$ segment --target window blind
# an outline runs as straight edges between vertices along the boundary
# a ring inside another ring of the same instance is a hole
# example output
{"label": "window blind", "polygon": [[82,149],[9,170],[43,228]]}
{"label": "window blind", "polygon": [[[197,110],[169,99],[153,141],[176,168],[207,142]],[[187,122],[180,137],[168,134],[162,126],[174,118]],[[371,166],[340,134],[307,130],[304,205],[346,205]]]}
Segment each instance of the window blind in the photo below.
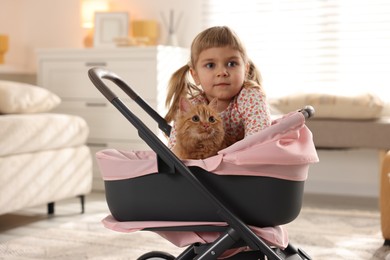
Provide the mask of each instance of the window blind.
{"label": "window blind", "polygon": [[255,62],[263,76],[264,87],[271,98],[286,95],[297,91],[320,90],[329,90],[346,93],[353,91],[363,92],[368,91],[375,92],[390,100],[390,57],[390,1],[386,0],[285,0],[245,0],[241,1],[223,0],[203,0],[202,7],[202,24],[204,28],[216,25],[226,25],[232,28],[239,36],[246,46],[250,58]]}

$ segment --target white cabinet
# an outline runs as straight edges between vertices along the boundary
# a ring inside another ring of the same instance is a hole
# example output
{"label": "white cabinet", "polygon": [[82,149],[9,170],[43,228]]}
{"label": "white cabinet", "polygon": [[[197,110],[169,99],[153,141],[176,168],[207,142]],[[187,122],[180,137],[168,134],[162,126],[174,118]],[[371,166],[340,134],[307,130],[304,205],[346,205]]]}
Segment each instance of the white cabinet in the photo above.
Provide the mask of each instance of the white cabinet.
{"label": "white cabinet", "polygon": [[[154,109],[162,115],[165,115],[165,100],[168,81],[173,72],[188,62],[189,54],[187,49],[165,46],[157,46],[153,47],[137,47],[102,49],[46,49],[37,51],[38,63],[38,85],[47,88],[61,97],[62,101],[61,105],[52,112],[80,115],[86,120],[90,128],[90,133],[88,143],[93,154],[97,151],[108,147],[119,149],[140,150],[149,149],[145,143],[138,136],[137,130],[104,97],[94,86],[88,77],[88,70],[93,67],[102,67],[117,74],[142,98]],[[157,125],[144,111],[111,82],[103,81],[119,96],[138,117],[157,134],[159,133]],[[94,164],[94,189],[102,189],[103,185],[100,174]]]}

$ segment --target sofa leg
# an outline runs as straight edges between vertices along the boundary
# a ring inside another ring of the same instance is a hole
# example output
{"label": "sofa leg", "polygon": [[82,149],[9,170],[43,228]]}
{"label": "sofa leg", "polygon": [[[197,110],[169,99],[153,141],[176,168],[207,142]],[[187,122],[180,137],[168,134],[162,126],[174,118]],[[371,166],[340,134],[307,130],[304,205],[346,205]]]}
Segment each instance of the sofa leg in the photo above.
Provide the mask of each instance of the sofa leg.
{"label": "sofa leg", "polygon": [[81,213],[84,214],[85,212],[85,195],[80,195],[79,198],[80,198],[81,206]]}
{"label": "sofa leg", "polygon": [[47,209],[48,215],[53,215],[54,213],[54,204],[55,206],[54,202],[49,203],[47,205]]}
{"label": "sofa leg", "polygon": [[[55,210],[54,209],[55,203],[53,202],[47,204],[47,209],[48,215],[53,215]],[[81,212],[82,214],[85,213],[85,195],[81,195],[77,197],[81,198],[80,199],[81,205]]]}

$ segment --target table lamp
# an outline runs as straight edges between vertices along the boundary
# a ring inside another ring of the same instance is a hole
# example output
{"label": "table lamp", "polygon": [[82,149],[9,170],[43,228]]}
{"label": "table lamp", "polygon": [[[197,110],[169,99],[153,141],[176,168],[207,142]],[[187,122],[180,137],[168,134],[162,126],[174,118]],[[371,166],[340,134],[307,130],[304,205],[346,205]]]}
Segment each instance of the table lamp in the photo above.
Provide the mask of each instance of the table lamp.
{"label": "table lamp", "polygon": [[81,13],[82,27],[86,29],[87,29],[87,34],[85,38],[84,39],[84,46],[87,47],[92,47],[93,45],[93,36],[94,18],[95,12],[104,12],[109,11],[110,8],[108,0],[81,0]]}

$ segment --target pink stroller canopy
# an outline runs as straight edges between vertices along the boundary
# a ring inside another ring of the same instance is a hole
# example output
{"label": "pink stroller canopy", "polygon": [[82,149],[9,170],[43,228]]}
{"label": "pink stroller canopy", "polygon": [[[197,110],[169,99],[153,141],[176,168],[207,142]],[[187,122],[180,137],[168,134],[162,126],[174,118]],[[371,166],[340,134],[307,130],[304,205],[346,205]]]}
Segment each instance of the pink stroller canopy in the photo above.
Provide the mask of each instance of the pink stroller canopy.
{"label": "pink stroller canopy", "polygon": [[[284,179],[294,181],[303,181],[307,179],[309,164],[318,162],[318,157],[312,139],[312,134],[309,129],[305,126],[305,119],[301,112],[294,112],[274,121],[271,126],[257,133],[247,137],[227,148],[222,150],[215,156],[202,160],[186,160],[184,161],[187,166],[198,166],[210,172],[220,175],[234,175],[263,176]],[[97,152],[96,156],[103,180],[119,180],[137,177],[158,172],[156,154],[154,151],[120,151],[112,149],[108,149]]]}

